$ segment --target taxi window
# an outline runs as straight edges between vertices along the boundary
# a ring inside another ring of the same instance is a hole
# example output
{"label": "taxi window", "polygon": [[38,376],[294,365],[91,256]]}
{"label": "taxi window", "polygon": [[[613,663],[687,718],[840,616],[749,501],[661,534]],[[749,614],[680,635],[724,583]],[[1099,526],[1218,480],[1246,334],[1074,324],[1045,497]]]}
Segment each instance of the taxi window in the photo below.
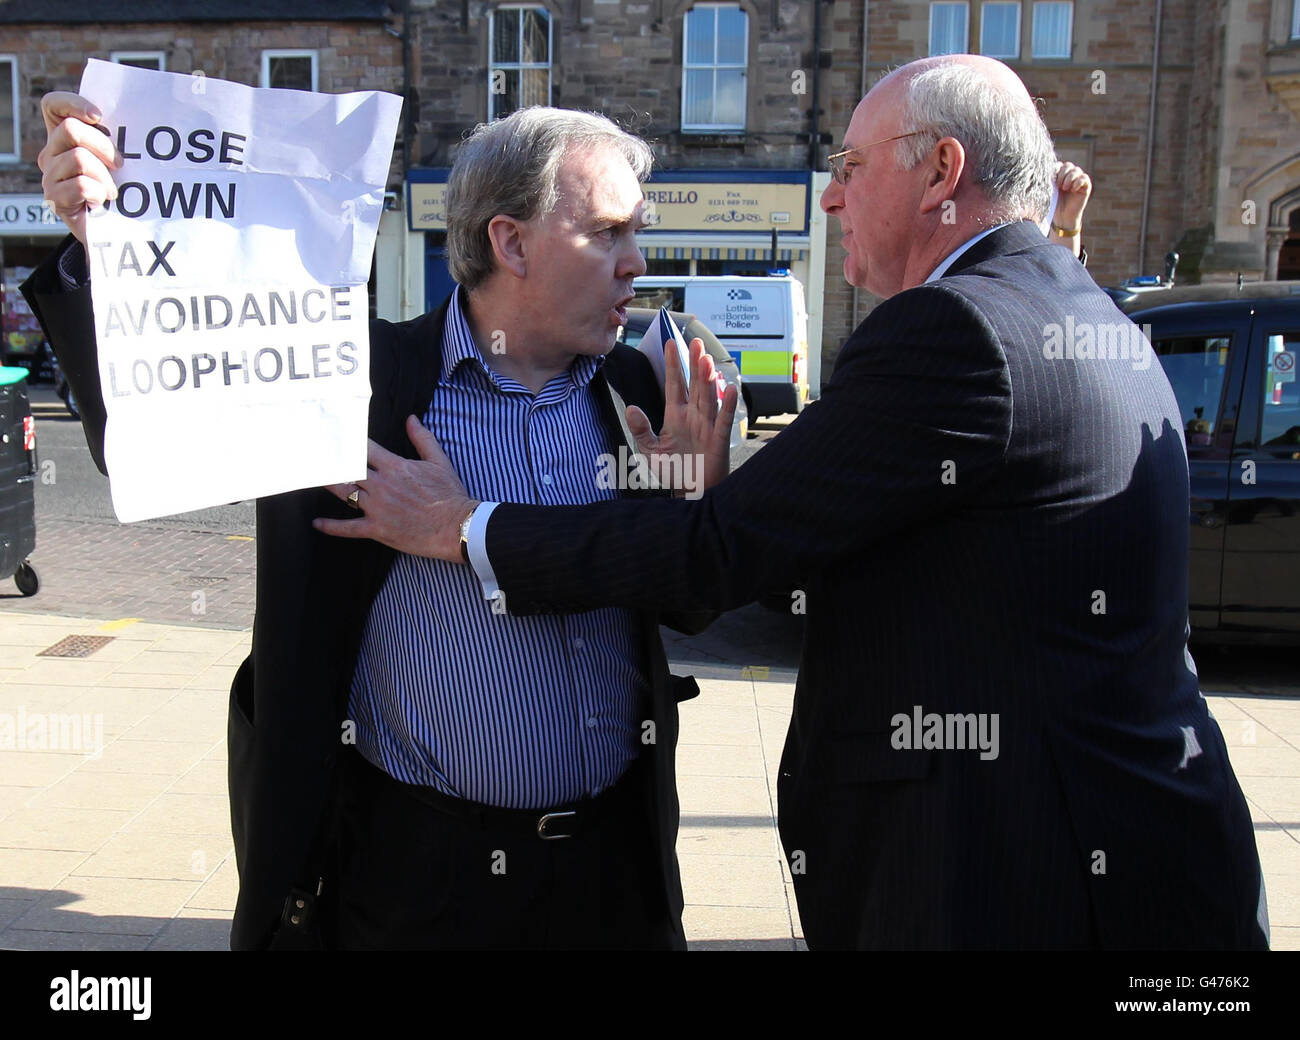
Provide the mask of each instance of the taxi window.
{"label": "taxi window", "polygon": [[1188,450],[1210,446],[1219,424],[1221,404],[1228,368],[1228,361],[1232,337],[1228,335],[1195,335],[1155,339],[1153,346],[1178,401]]}
{"label": "taxi window", "polygon": [[1260,445],[1267,450],[1281,450],[1291,457],[1300,452],[1300,392],[1296,377],[1296,364],[1300,357],[1300,331],[1271,333],[1267,336],[1261,412]]}
{"label": "taxi window", "polygon": [[639,345],[647,330],[643,328],[627,326],[622,326],[617,341],[631,347],[635,347]]}

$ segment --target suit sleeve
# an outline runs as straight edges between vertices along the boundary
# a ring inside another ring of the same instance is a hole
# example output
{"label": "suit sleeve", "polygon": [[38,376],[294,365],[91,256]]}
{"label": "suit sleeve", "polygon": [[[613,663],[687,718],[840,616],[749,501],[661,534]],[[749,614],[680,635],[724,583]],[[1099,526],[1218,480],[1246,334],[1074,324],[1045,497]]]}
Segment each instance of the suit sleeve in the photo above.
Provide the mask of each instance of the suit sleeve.
{"label": "suit sleeve", "polygon": [[823,396],[743,466],[699,500],[614,501],[575,507],[544,507],[502,504],[493,511],[486,532],[487,552],[511,612],[587,609],[607,605],[669,609],[731,609],[774,589],[792,587],[874,549],[878,543],[967,503],[1001,473],[1011,427],[1011,388],[1004,354],[991,325],[964,296],[937,283],[902,293],[880,305],[846,344]]}
{"label": "suit sleeve", "polygon": [[96,465],[102,473],[107,473],[103,452],[106,413],[101,391],[90,286],[88,282],[74,289],[67,289],[60,276],[59,263],[67,252],[84,248],[69,234],[49,258],[37,267],[20,289],[38,319],[79,407],[89,450]]}

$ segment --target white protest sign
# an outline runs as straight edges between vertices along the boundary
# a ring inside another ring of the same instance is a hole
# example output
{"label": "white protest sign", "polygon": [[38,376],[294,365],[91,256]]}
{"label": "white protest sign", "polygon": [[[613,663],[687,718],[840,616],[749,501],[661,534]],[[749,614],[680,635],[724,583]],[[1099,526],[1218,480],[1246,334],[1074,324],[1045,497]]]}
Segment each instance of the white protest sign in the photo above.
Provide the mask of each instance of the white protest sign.
{"label": "white protest sign", "polygon": [[105,453],[115,511],[124,523],[365,476],[369,393],[368,278],[401,104],[399,97],[381,92],[329,95],[279,89],[258,89],[205,77],[165,73],[90,60],[80,92],[102,110],[102,125],[125,160],[114,173],[119,197],[89,216],[87,239],[101,384],[107,415]]}

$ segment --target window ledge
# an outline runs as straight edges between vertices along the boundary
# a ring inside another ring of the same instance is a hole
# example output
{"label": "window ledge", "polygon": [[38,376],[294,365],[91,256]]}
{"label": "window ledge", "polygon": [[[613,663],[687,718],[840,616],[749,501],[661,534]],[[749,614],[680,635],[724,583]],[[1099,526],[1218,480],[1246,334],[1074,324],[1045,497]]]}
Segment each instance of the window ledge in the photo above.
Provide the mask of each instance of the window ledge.
{"label": "window ledge", "polygon": [[737,146],[746,144],[746,134],[744,130],[725,130],[687,129],[683,128],[679,132],[684,137],[689,137],[693,142],[724,146]]}

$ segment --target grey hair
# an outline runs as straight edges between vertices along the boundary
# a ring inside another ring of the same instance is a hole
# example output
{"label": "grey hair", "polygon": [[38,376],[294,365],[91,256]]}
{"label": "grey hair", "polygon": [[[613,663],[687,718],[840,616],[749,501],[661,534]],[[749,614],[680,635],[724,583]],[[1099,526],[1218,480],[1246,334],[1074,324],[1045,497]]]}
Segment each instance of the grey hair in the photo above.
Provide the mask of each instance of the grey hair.
{"label": "grey hair", "polygon": [[913,169],[942,137],[952,136],[965,147],[974,182],[981,187],[993,207],[989,217],[996,222],[1029,218],[1039,222],[1046,216],[1057,159],[1051,137],[1037,109],[990,82],[974,67],[956,63],[939,65],[918,72],[907,82],[904,106],[905,127],[923,132],[898,142],[896,156],[901,169]]}
{"label": "grey hair", "polygon": [[653,154],[648,144],[599,114],[531,105],[504,118],[476,126],[463,141],[450,172],[446,196],[448,269],[456,282],[470,291],[480,285],[496,267],[487,225],[499,214],[524,221],[551,212],[559,200],[556,177],[567,150],[611,147],[625,158],[640,182],[647,178],[653,163]]}

